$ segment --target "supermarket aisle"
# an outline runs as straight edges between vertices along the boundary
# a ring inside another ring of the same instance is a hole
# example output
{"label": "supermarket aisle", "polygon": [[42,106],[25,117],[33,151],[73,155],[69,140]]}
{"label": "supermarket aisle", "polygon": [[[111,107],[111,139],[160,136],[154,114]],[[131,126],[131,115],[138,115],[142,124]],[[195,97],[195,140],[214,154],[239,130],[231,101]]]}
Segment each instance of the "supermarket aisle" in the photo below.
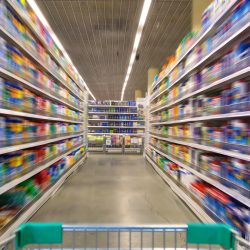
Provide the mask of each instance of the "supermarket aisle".
{"label": "supermarket aisle", "polygon": [[196,217],[187,209],[180,199],[175,196],[171,190],[155,172],[148,163],[145,162],[142,156],[126,155],[102,155],[92,154],[87,161],[86,165],[70,178],[60,191],[51,199],[33,216],[32,221],[58,221],[66,223],[104,223],[137,224],[178,223],[183,223],[191,221],[197,221]]}

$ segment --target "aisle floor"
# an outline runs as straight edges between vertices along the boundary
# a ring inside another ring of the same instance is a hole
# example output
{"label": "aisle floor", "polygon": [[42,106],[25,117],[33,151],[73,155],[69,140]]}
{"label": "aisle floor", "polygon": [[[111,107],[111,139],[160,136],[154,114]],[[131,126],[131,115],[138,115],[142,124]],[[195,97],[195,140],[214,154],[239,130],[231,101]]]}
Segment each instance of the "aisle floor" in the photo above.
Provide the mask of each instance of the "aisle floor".
{"label": "aisle floor", "polygon": [[90,154],[86,163],[73,175],[69,178],[63,186],[31,219],[31,221],[57,221],[65,223],[87,223],[130,224],[162,224],[185,223],[198,220],[193,214],[171,190],[168,186],[145,160],[143,156],[129,155],[112,155]]}

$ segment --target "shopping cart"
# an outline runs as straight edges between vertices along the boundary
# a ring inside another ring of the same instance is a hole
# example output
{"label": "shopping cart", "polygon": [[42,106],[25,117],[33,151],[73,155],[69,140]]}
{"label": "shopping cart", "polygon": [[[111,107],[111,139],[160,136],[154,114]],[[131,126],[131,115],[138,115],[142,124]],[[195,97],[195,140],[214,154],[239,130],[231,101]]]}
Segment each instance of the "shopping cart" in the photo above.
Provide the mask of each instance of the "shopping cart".
{"label": "shopping cart", "polygon": [[137,226],[96,225],[64,225],[57,223],[27,223],[22,225],[13,236],[0,243],[0,250],[95,250],[108,249],[112,250],[149,249],[153,249],[157,250],[164,249],[170,250],[171,249],[181,250],[192,249],[233,249],[250,250],[250,243],[240,237],[226,225],[222,224],[199,224],[177,225],[169,225],[165,226],[161,225]]}

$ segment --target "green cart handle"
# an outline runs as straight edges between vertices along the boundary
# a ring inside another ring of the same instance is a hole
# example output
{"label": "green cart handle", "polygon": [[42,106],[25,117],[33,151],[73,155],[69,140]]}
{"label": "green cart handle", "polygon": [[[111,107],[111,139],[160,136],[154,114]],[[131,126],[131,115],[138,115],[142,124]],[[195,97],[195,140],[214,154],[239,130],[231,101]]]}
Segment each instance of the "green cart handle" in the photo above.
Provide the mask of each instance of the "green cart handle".
{"label": "green cart handle", "polygon": [[22,224],[16,232],[16,250],[22,249],[24,247],[30,244],[62,244],[63,242],[63,230],[62,223],[38,223],[31,222],[23,224]]}
{"label": "green cart handle", "polygon": [[187,243],[194,244],[201,244],[218,245],[222,246],[226,249],[230,249],[235,250],[235,234],[230,226],[220,223],[214,224],[204,224],[197,223],[193,224],[188,224],[187,235]]}

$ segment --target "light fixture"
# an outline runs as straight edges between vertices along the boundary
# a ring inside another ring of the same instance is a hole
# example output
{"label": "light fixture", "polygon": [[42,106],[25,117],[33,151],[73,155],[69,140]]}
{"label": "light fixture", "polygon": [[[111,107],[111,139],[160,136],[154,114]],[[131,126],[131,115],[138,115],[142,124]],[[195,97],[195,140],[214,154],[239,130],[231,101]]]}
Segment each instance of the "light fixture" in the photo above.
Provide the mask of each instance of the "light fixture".
{"label": "light fixture", "polygon": [[[39,19],[45,27],[49,32],[52,38],[58,47],[62,52],[65,58],[72,64],[74,71],[80,75],[77,70],[68,54],[64,48],[60,41],[53,31],[48,22],[44,16],[42,12],[38,6],[35,0],[27,0],[30,6],[38,17]],[[83,80],[81,81],[86,89],[92,97],[95,101],[96,99],[89,89],[86,83],[81,76],[79,77]]]}
{"label": "light fixture", "polygon": [[129,77],[132,70],[132,67],[135,60],[136,54],[140,41],[144,25],[147,17],[152,0],[144,0],[144,2],[140,18],[137,30],[135,37],[133,48],[131,55],[130,60],[128,67],[127,72],[123,85],[121,95],[121,101],[123,100],[124,96],[124,94]]}

